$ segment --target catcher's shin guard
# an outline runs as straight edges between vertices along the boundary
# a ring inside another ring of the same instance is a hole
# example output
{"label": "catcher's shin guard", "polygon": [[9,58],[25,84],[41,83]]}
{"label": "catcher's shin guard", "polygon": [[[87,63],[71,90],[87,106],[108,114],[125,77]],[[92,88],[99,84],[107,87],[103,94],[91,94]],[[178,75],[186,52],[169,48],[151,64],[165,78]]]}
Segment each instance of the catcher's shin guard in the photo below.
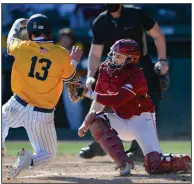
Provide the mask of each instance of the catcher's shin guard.
{"label": "catcher's shin guard", "polygon": [[125,153],[124,148],[122,142],[115,131],[110,127],[109,122],[101,118],[97,118],[96,120],[92,122],[90,126],[90,130],[93,136],[98,143],[99,143],[106,153],[110,155],[115,162],[117,164],[116,169],[121,168],[127,163],[129,163],[132,165],[133,165],[132,161],[127,156]]}
{"label": "catcher's shin guard", "polygon": [[157,152],[151,152],[146,155],[144,159],[144,163],[145,171],[150,174],[165,173],[173,173],[190,170],[191,166],[191,160],[190,156],[186,155],[174,155],[170,154],[166,155],[160,154]]}

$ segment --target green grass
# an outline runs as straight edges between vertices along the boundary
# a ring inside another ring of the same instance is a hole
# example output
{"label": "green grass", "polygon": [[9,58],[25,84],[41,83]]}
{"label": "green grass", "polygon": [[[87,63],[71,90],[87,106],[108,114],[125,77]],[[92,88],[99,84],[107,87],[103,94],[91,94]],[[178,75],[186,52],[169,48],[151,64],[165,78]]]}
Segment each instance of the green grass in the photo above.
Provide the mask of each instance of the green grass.
{"label": "green grass", "polygon": [[[191,154],[191,141],[161,141],[160,144],[163,151],[163,152],[168,153],[184,153]],[[60,154],[78,154],[81,148],[87,146],[89,142],[90,141],[58,141],[57,149],[57,153]],[[7,151],[7,155],[16,155],[18,151],[22,148],[24,148],[30,151],[32,151],[32,148],[29,142],[25,141],[26,142],[18,141],[7,141],[6,144]],[[131,144],[126,142],[124,143],[125,149],[129,149],[129,145]]]}

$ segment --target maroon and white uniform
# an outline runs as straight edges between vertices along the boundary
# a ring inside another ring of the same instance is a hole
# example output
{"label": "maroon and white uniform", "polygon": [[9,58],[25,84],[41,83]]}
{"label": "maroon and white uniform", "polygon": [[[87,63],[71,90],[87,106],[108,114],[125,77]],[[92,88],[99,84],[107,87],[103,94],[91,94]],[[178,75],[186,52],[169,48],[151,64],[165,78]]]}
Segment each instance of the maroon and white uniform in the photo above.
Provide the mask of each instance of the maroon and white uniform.
{"label": "maroon and white uniform", "polygon": [[147,94],[148,91],[146,81],[142,71],[134,65],[130,64],[123,65],[119,70],[112,69],[106,65],[109,63],[105,61],[100,67],[99,74],[95,90],[98,94],[96,100],[99,103],[111,107],[114,113],[105,113],[104,115],[100,115],[103,119],[105,114],[109,120],[112,128],[116,130],[120,138],[125,141],[130,141],[136,139],[140,145],[143,151],[144,155],[153,151],[161,152],[161,150],[158,141],[155,124],[155,114],[154,112],[155,108],[151,100]]}
{"label": "maroon and white uniform", "polygon": [[[89,98],[95,100],[91,109],[78,131],[79,136],[84,136],[89,127],[94,139],[99,143],[106,153],[112,157],[117,166],[116,168],[120,168],[120,175],[122,176],[130,174],[133,167],[133,163],[130,158],[126,154],[121,140],[130,141],[136,139],[140,146],[144,154],[144,164],[146,172],[150,174],[155,173],[169,173],[190,170],[191,158],[187,155],[172,155],[170,154],[166,155],[162,154],[156,132],[155,114],[154,112],[155,108],[151,100],[147,94],[148,91],[146,81],[141,69],[137,68],[135,65],[139,60],[141,54],[138,44],[134,40],[128,39],[123,39],[115,42],[115,44],[111,47],[108,60],[101,64],[95,91],[97,92],[88,91],[86,95]],[[101,111],[105,105],[113,109],[114,113],[96,113],[96,111]]]}

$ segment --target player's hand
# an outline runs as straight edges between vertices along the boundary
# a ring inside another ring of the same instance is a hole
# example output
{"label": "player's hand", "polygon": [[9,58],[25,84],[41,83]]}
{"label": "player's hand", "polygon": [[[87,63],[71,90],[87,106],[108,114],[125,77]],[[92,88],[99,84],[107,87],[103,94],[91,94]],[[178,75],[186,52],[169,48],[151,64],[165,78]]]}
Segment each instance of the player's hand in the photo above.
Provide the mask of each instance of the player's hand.
{"label": "player's hand", "polygon": [[169,69],[169,66],[167,62],[165,61],[158,61],[155,65],[154,69],[157,74],[160,75],[166,75]]}
{"label": "player's hand", "polygon": [[96,113],[93,109],[93,111],[89,112],[86,116],[83,123],[78,130],[78,135],[81,137],[83,137],[86,133],[90,126],[91,122],[93,122],[96,118]]}
{"label": "player's hand", "polygon": [[86,87],[90,90],[92,90],[92,85],[94,84],[95,80],[93,77],[87,77],[86,83]]}
{"label": "player's hand", "polygon": [[27,23],[28,20],[24,18],[19,18],[21,19],[17,19],[14,23],[12,27],[12,29],[16,29],[14,30],[20,31],[21,28],[26,27]]}
{"label": "player's hand", "polygon": [[26,27],[28,20],[29,19],[21,18],[19,19],[18,19],[14,22],[14,26],[15,25],[20,28],[22,28]]}
{"label": "player's hand", "polygon": [[78,64],[80,61],[81,57],[83,53],[82,49],[78,46],[73,46],[72,50],[71,51],[71,55],[70,53],[71,60],[75,60]]}

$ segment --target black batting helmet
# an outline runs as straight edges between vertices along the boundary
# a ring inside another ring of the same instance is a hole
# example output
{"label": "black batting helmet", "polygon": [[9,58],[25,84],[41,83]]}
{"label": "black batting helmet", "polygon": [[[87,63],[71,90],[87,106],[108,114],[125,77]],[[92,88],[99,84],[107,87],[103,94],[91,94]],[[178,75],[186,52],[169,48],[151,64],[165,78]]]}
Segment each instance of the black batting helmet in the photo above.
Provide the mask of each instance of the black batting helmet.
{"label": "black batting helmet", "polygon": [[47,16],[40,14],[36,14],[32,15],[28,20],[27,25],[27,31],[30,39],[31,39],[31,35],[34,34],[34,35],[38,35],[42,33],[46,35],[48,38],[52,33],[52,27],[49,20]]}

